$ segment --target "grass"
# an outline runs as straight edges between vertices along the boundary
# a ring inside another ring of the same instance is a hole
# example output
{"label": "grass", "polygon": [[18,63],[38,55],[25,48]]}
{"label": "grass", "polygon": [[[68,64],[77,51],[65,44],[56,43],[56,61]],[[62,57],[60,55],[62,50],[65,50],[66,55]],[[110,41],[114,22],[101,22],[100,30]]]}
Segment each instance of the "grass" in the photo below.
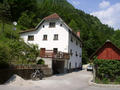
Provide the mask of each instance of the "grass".
{"label": "grass", "polygon": [[102,80],[101,80],[98,78],[96,78],[95,81],[95,83],[100,84],[120,84],[120,82],[116,81],[116,80],[112,82],[108,79],[106,78],[105,78]]}

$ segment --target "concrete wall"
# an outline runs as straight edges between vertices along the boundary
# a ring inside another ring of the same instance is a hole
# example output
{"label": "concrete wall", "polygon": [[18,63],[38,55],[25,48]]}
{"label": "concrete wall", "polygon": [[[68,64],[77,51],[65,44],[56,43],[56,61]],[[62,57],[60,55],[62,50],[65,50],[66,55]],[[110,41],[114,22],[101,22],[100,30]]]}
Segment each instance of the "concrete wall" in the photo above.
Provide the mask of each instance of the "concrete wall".
{"label": "concrete wall", "polygon": [[41,58],[45,61],[45,65],[47,65],[49,66],[47,67],[52,69],[52,58]]}

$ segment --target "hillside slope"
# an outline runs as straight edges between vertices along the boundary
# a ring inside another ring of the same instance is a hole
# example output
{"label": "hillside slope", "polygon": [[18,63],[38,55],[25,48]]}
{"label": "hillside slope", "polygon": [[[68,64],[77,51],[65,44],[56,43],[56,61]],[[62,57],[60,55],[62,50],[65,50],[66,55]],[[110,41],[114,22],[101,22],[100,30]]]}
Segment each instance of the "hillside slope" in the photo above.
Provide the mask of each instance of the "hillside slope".
{"label": "hillside slope", "polygon": [[[115,32],[113,28],[111,28],[106,25],[102,24],[98,18],[85,13],[85,12],[74,8],[71,4],[66,1],[68,0],[23,0],[25,1],[17,0],[9,0],[8,3],[11,8],[10,8],[12,19],[12,21],[16,20],[18,23],[18,27],[22,30],[30,28],[34,28],[43,18],[51,14],[56,13],[76,32],[79,31],[81,32],[81,38],[83,41],[83,63],[85,63],[89,60],[88,59],[93,52],[104,43],[107,39],[111,39],[114,33]],[[23,6],[20,8],[18,7]],[[17,13],[12,13],[15,12]]]}

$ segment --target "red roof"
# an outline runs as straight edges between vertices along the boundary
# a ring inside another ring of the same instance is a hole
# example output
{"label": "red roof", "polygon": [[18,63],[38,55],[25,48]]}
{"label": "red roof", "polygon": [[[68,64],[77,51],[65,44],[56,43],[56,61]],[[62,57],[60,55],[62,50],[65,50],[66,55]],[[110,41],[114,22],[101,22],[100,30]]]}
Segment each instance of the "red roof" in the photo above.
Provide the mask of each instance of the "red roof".
{"label": "red roof", "polygon": [[48,16],[44,18],[45,20],[52,19],[59,19],[61,17],[57,14],[55,13],[53,14]]}
{"label": "red roof", "polygon": [[117,47],[111,42],[107,40],[102,47],[101,47],[89,58],[92,60],[94,56],[97,56],[98,59],[102,59],[111,60],[120,60],[120,49]]}

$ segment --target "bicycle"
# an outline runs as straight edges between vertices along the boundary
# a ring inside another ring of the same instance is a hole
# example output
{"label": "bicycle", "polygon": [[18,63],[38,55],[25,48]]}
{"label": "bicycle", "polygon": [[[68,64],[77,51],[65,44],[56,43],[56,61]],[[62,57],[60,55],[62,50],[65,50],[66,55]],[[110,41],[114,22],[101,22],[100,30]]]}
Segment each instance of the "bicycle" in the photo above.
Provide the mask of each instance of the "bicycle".
{"label": "bicycle", "polygon": [[43,76],[43,72],[41,70],[37,69],[36,68],[35,73],[34,71],[31,75],[31,79],[34,80],[42,80]]}

